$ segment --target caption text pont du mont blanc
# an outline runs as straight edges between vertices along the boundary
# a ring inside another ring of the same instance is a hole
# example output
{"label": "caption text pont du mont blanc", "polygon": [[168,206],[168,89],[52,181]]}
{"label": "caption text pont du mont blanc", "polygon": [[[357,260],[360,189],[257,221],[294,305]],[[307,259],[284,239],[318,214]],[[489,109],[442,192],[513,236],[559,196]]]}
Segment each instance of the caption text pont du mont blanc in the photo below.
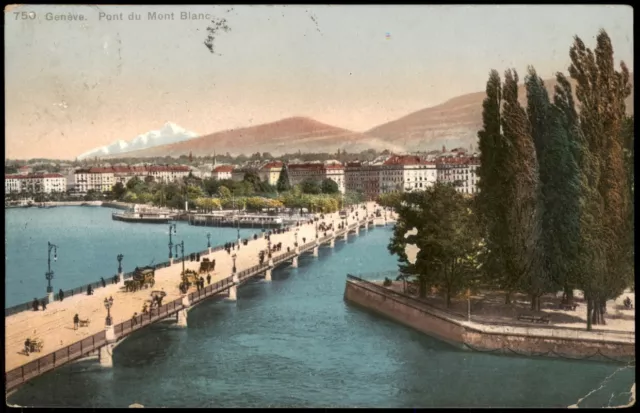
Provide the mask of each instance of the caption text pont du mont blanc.
{"label": "caption text pont du mont blanc", "polygon": [[[99,12],[98,17],[98,21],[139,21],[143,20],[158,21],[193,20],[209,20],[213,19],[213,15],[208,13],[198,13],[187,11],[182,11],[178,12],[127,12],[111,13]],[[93,20],[81,13],[57,13],[49,12],[40,14],[33,12],[14,12],[15,16],[15,20],[33,20],[44,17],[44,20],[51,21],[86,21]]]}

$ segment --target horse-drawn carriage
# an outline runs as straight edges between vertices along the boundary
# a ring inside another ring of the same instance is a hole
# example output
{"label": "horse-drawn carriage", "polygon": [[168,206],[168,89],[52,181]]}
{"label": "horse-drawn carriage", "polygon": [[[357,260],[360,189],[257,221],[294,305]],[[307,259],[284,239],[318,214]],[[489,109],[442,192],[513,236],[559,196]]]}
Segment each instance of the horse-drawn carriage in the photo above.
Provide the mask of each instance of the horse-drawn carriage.
{"label": "horse-drawn carriage", "polygon": [[213,262],[211,261],[207,258],[203,258],[200,264],[199,272],[200,274],[205,273],[212,271],[214,271],[215,265],[215,261]]}
{"label": "horse-drawn carriage", "polygon": [[136,268],[132,279],[124,282],[124,286],[126,291],[136,291],[143,288],[153,287],[155,283],[155,268],[151,267],[145,267],[141,268]]}

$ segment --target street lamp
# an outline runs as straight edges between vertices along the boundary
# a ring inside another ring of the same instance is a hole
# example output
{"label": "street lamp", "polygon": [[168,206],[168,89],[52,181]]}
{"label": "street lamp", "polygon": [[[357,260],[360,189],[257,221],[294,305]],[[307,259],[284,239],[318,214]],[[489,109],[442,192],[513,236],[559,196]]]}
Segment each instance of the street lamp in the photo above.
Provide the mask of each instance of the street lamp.
{"label": "street lamp", "polygon": [[51,251],[54,250],[54,261],[57,261],[57,247],[56,245],[49,242],[48,243],[48,270],[45,274],[45,276],[48,282],[47,291],[47,293],[52,293],[53,289],[51,285],[51,281],[54,277],[54,273],[51,269]]}
{"label": "street lamp", "polygon": [[316,220],[315,227],[315,233],[316,231],[315,236],[317,240],[319,236],[318,235],[318,223]]}
{"label": "street lamp", "polygon": [[237,254],[234,253],[232,256],[233,262],[233,266],[232,271],[235,275],[236,271],[236,262]]}
{"label": "street lamp", "polygon": [[105,298],[104,303],[104,305],[108,312],[106,319],[106,324],[107,326],[111,326],[112,324],[112,320],[110,314],[110,309],[112,306],[114,301],[112,297],[109,297],[109,299]]}
{"label": "street lamp", "polygon": [[272,257],[271,250],[271,242],[269,238],[268,241],[268,257],[270,258]]}
{"label": "street lamp", "polygon": [[185,272],[185,268],[184,249],[184,241],[180,241],[182,242],[178,244],[177,243],[175,247],[176,249],[176,257],[177,259],[178,251],[178,247],[180,247],[182,259],[182,274],[186,273]]}
{"label": "street lamp", "polygon": [[294,234],[295,236],[295,247],[298,247],[298,234],[299,228],[296,228],[296,230]]}
{"label": "street lamp", "polygon": [[207,244],[208,248],[211,248],[210,241],[211,234],[209,233],[207,233],[207,237],[208,241]]}
{"label": "street lamp", "polygon": [[118,263],[119,261],[118,268],[118,272],[119,274],[123,272],[122,271],[121,262],[123,258],[123,254],[118,254],[117,257]]}
{"label": "street lamp", "polygon": [[[169,224],[169,245],[168,243],[169,249],[169,259],[173,259],[172,250],[173,245],[172,240],[172,228],[173,230],[173,234],[176,234],[177,230],[176,229],[176,225],[175,223],[173,224]],[[177,257],[177,253],[176,251],[176,255]]]}

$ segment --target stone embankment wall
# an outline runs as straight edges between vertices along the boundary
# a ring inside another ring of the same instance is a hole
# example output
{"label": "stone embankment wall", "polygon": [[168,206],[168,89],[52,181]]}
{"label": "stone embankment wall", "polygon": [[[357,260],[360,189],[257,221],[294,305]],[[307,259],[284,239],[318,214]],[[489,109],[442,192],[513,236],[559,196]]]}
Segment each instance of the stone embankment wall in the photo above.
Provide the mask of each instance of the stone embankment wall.
{"label": "stone embankment wall", "polygon": [[344,297],[347,301],[387,317],[405,325],[459,347],[465,347],[483,351],[510,352],[526,355],[537,355],[564,356],[574,358],[585,358],[626,360],[635,358],[635,334],[620,334],[613,332],[590,332],[583,330],[564,328],[547,328],[512,325],[497,325],[474,322],[452,315],[407,296],[371,283],[351,278],[347,280]]}

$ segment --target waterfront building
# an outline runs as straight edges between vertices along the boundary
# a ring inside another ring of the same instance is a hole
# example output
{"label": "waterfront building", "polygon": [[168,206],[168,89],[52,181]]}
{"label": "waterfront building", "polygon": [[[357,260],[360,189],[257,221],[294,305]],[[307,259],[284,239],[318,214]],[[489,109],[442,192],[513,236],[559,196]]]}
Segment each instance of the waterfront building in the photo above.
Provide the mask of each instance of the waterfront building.
{"label": "waterfront building", "polygon": [[410,155],[393,155],[383,162],[380,179],[381,194],[396,191],[400,191],[407,192],[423,190],[432,185],[437,181],[437,176],[436,163],[423,160],[420,156]]}
{"label": "waterfront building", "polygon": [[347,191],[354,192],[361,192],[365,197],[367,201],[376,200],[380,194],[381,172],[382,170],[381,165],[376,165],[366,164],[358,161],[356,162],[350,162],[345,165],[345,186]]}
{"label": "waterfront building", "polygon": [[218,180],[225,180],[232,179],[233,166],[231,165],[220,165],[215,167],[214,167],[212,171],[212,178]]}
{"label": "waterfront building", "polygon": [[438,181],[453,183],[457,191],[464,194],[476,194],[478,191],[477,185],[479,178],[477,174],[477,169],[480,164],[479,159],[476,155],[468,156],[462,153],[455,156],[439,157],[436,162],[437,167]]}
{"label": "waterfront building", "polygon": [[46,174],[27,174],[5,175],[5,193],[42,193],[65,192],[67,187],[67,183],[66,179],[63,175],[55,173],[48,173]]}
{"label": "waterfront building", "polygon": [[330,179],[337,183],[340,193],[345,193],[345,173],[343,165],[336,163],[309,163],[291,164],[287,165],[291,185],[297,185],[306,180],[309,179],[321,182],[325,179]]}
{"label": "waterfront building", "polygon": [[90,190],[101,192],[110,191],[117,182],[122,183],[124,185],[135,176],[144,181],[148,177],[152,177],[154,181],[167,183],[172,182],[176,182],[189,175],[190,169],[188,166],[178,165],[151,165],[149,166],[119,166],[101,167],[81,168],[76,170],[74,174],[74,188],[76,192],[85,193]]}
{"label": "waterfront building", "polygon": [[259,172],[259,176],[262,182],[266,182],[271,185],[276,185],[279,178],[283,166],[283,162],[279,161],[273,161],[266,164],[260,168]]}

